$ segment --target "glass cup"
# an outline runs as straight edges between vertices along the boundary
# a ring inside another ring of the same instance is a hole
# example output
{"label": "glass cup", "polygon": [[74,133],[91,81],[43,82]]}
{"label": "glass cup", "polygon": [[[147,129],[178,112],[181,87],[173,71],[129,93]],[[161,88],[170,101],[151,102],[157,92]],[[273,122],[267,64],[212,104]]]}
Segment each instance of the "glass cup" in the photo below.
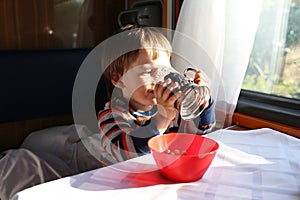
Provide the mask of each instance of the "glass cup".
{"label": "glass cup", "polygon": [[173,68],[169,67],[164,67],[157,70],[157,71],[153,76],[156,81],[164,81],[170,78],[172,82],[178,82],[178,88],[174,89],[173,93],[180,91],[184,94],[175,102],[175,107],[180,113],[182,119],[187,120],[193,120],[202,113],[205,108],[205,104],[204,102],[209,100],[210,96],[210,91],[208,87],[204,85],[199,85],[194,82],[194,78],[188,77],[187,72],[191,71],[197,73],[198,71],[193,68],[188,68],[184,71],[184,75],[178,72]]}

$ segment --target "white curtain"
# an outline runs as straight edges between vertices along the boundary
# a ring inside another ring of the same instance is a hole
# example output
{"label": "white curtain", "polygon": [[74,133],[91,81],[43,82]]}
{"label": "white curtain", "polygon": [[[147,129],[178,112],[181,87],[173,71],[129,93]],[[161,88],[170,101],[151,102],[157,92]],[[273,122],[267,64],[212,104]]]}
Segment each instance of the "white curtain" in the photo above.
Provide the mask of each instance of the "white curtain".
{"label": "white curtain", "polygon": [[175,32],[173,36],[173,65],[177,70],[182,72],[185,67],[192,66],[201,70],[211,89],[212,95],[216,102],[216,111],[218,126],[221,128],[225,126],[230,125],[233,112],[235,108],[243,80],[246,71],[256,32],[259,22],[262,0],[185,0],[182,6]]}

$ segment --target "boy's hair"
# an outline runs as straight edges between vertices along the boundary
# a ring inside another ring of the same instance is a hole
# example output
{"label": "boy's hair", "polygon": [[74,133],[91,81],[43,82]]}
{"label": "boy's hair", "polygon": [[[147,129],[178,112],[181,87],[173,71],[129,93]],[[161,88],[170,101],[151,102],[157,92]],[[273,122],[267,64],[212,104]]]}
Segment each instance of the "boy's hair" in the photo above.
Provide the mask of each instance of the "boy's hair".
{"label": "boy's hair", "polygon": [[172,50],[171,45],[167,38],[160,31],[155,28],[151,27],[142,27],[135,25],[128,25],[121,28],[118,33],[121,33],[119,39],[122,45],[135,45],[132,47],[137,47],[136,49],[129,52],[126,52],[120,56],[114,59],[115,54],[119,50],[113,49],[119,47],[109,46],[105,53],[107,57],[104,59],[113,60],[106,68],[103,73],[106,84],[107,98],[110,99],[114,88],[114,86],[111,82],[112,75],[116,72],[121,75],[128,70],[128,66],[136,60],[139,55],[140,51],[146,50],[148,53],[154,59],[158,58],[159,51],[166,51],[171,58],[171,52]]}

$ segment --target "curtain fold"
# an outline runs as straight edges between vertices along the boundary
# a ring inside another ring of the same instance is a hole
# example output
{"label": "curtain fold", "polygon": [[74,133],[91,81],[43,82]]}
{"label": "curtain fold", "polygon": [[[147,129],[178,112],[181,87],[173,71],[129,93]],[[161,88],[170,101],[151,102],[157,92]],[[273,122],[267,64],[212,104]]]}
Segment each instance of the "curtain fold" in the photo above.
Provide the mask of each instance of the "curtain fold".
{"label": "curtain fold", "polygon": [[233,112],[234,112],[243,80],[246,71],[256,32],[259,22],[262,0],[184,0],[182,6],[175,32],[173,36],[173,54],[172,63],[176,70],[183,72],[185,67],[192,66],[201,70],[211,89],[212,96],[216,102],[216,112],[218,128],[230,125]]}

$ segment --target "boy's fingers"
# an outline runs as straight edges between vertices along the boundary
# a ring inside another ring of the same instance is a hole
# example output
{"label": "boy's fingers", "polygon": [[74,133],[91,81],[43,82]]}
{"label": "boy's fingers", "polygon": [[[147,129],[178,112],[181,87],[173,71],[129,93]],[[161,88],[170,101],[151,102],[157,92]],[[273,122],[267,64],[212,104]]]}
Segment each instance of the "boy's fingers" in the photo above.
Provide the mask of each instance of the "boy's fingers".
{"label": "boy's fingers", "polygon": [[177,100],[181,97],[183,93],[180,91],[179,91],[175,93],[168,99],[172,105],[173,104],[177,101],[175,100]]}
{"label": "boy's fingers", "polygon": [[200,72],[196,72],[194,78],[195,76],[195,80],[197,78],[201,78],[201,72],[199,71]]}
{"label": "boy's fingers", "polygon": [[200,85],[201,83],[201,72],[196,72],[194,76],[194,81],[195,83]]}
{"label": "boy's fingers", "polygon": [[178,88],[179,84],[176,82],[172,82],[174,83],[171,83],[167,86],[166,87],[163,93],[163,100],[165,100],[169,99],[170,96],[173,92],[175,88]]}
{"label": "boy's fingers", "polygon": [[166,89],[167,86],[169,86],[167,85],[171,83],[171,80],[169,79],[165,80],[167,81],[162,82],[158,82],[155,87],[154,92],[155,90],[155,96],[159,98],[163,96],[164,92]]}
{"label": "boy's fingers", "polygon": [[154,93],[155,97],[161,97],[162,92],[163,88],[162,85],[163,83],[162,82],[158,82],[158,84],[157,82],[154,88]]}
{"label": "boy's fingers", "polygon": [[199,85],[203,85],[203,86],[207,85],[207,81],[203,78],[202,73],[199,71],[195,73],[194,78],[194,83],[198,84]]}

